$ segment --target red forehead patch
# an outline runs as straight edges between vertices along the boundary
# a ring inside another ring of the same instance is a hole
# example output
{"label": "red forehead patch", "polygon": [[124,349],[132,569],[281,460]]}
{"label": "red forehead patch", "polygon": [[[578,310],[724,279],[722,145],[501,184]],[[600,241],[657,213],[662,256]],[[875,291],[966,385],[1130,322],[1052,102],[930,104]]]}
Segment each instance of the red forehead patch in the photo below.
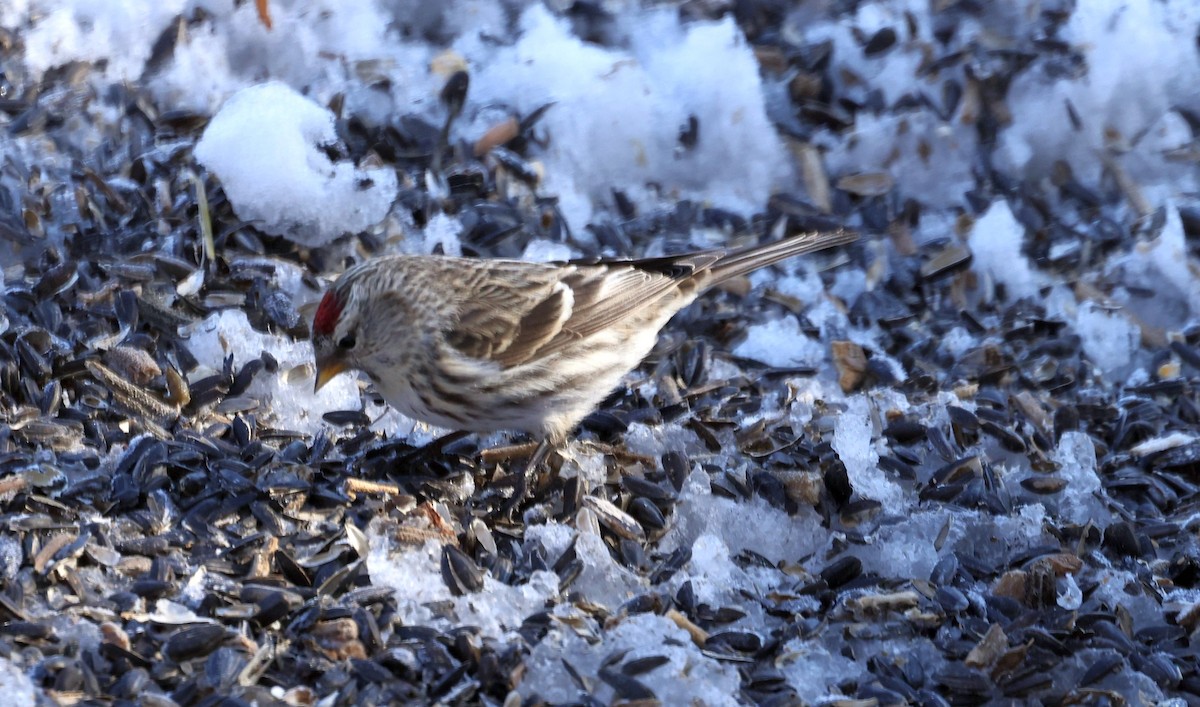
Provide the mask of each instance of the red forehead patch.
{"label": "red forehead patch", "polygon": [[314,317],[313,330],[316,335],[327,336],[332,334],[343,309],[343,304],[331,289],[323,297],[318,307]]}

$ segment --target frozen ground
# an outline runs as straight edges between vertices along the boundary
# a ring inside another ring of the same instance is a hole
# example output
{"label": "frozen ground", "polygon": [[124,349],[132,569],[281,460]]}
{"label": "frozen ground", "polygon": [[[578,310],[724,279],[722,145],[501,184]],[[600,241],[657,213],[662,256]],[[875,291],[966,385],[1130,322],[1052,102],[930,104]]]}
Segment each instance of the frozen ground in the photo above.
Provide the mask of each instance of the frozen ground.
{"label": "frozen ground", "polygon": [[[702,385],[724,383],[691,400],[685,417],[650,414],[681,394],[678,345],[630,379],[613,443],[634,460],[587,447],[606,434],[591,426],[567,453],[560,479],[635,513],[622,474],[661,485],[664,525],[631,542],[606,523],[605,507],[573,506],[566,492],[526,511],[523,527],[478,528],[470,500],[486,493],[487,470],[453,468],[433,484],[399,461],[360,463],[340,446],[319,472],[337,478],[366,470],[429,506],[483,571],[480,587],[463,593],[446,580],[445,537],[412,537],[403,500],[346,511],[366,537],[361,584],[395,590],[377,660],[398,675],[427,675],[399,629],[475,627],[474,642],[514,649],[525,665],[515,693],[556,703],[638,697],[647,688],[665,704],[736,704],[789,690],[808,704],[843,697],[955,702],[964,694],[1054,702],[1105,691],[1130,701],[1200,702],[1194,649],[1198,518],[1194,461],[1200,312],[1198,158],[1200,6],[1187,0],[999,3],[979,9],[913,0],[840,3],[606,3],[269,1],[270,30],[249,1],[11,0],[0,7],[3,41],[0,196],[32,238],[67,242],[91,230],[145,233],[137,249],[199,259],[193,212],[167,209],[195,197],[166,176],[142,186],[132,168],[116,167],[115,190],[149,194],[165,215],[150,225],[93,217],[85,196],[47,186],[81,164],[101,172],[122,161],[181,162],[221,191],[231,217],[214,227],[232,262],[243,225],[282,257],[266,282],[308,317],[322,283],[368,252],[467,252],[545,260],[588,255],[650,255],[838,224],[863,232],[854,248],[754,275],[745,298],[725,293],[681,316],[672,341],[697,331],[710,342]],[[195,366],[171,360],[192,383],[268,354],[275,360],[242,393],[280,440],[351,437],[326,414],[360,410],[379,437],[423,445],[441,433],[387,411],[350,376],[312,394],[309,344],[291,329],[261,325],[251,298],[220,307],[221,265],[201,274],[203,315],[180,330]],[[158,122],[201,125],[134,144],[135,112],[101,99],[112,85],[132,86]],[[28,244],[13,236],[0,244],[11,303],[40,287]],[[0,660],[0,679],[24,695],[55,686],[52,667],[16,652]],[[471,76],[463,112],[450,124],[445,161],[424,159],[448,115],[439,93],[455,69]],[[830,341],[861,345],[869,361],[865,378],[843,387]],[[550,106],[503,150],[473,152],[509,119],[526,120]],[[1001,623],[1009,635],[1001,656],[977,665],[968,653]],[[100,471],[119,468],[135,437],[106,449]],[[460,196],[474,174],[486,183],[486,200]],[[1130,646],[1096,628],[1112,614]],[[11,354],[27,336],[17,323],[4,334]],[[668,452],[685,458],[677,479],[665,467]],[[322,682],[316,698],[349,693]],[[1113,671],[1089,674],[1116,655]]]}

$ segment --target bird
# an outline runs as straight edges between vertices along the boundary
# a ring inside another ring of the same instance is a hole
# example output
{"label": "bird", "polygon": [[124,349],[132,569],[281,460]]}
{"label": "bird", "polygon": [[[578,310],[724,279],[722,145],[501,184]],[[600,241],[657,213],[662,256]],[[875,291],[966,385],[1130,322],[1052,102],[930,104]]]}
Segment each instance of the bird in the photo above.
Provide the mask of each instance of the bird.
{"label": "bird", "polygon": [[536,473],[554,449],[562,447],[577,424],[593,411],[652,350],[661,330],[674,315],[711,287],[792,257],[853,242],[858,234],[844,229],[806,233],[740,249],[719,248],[644,259],[602,259],[544,262],[431,255],[394,255],[371,258],[345,271],[324,294],[315,312],[310,334],[316,369],[314,394],[343,371],[364,371],[387,403],[407,417],[442,428],[470,433],[526,432],[539,442],[522,471],[512,473],[515,489],[503,508],[508,513],[524,498],[528,475]]}

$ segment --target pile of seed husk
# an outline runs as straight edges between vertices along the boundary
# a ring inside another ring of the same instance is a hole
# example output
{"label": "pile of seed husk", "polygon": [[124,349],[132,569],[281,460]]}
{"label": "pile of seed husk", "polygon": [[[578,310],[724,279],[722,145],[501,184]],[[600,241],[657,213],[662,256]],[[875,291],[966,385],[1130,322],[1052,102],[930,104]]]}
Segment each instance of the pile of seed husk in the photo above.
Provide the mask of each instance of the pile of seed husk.
{"label": "pile of seed husk", "polygon": [[[395,206],[418,229],[437,213],[463,220],[467,254],[512,256],[534,237],[564,242],[584,256],[640,253],[656,240],[682,251],[700,228],[745,244],[846,223],[864,232],[859,244],[812,259],[826,284],[849,272],[873,282],[838,304],[870,339],[826,341],[842,394],[805,402],[805,416],[786,415],[818,370],[771,367],[730,353],[748,327],[792,314],[809,333],[808,306],[771,286],[714,292],[675,319],[649,361],[583,425],[569,453],[552,461],[515,517],[502,515],[505,472],[528,451],[521,438],[450,436],[418,447],[371,425],[378,394],[363,382],[361,407],[329,414],[316,435],[282,428],[249,390],[262,377],[288,375],[269,350],[206,369],[189,349],[189,328],[214,312],[239,308],[256,331],[305,341],[309,322],[298,293],[280,287],[276,269],[299,270],[312,293],[348,263],[387,249],[378,233],[349,234],[325,248],[303,248],[238,221],[218,184],[190,156],[209,116],[163,112],[137,84],[96,85],[92,65],[72,62],[30,83],[15,68],[3,75],[0,144],[12,146],[0,170],[0,261],[5,275],[0,348],[0,660],[28,677],[44,704],[306,704],[671,702],[682,672],[728,686],[731,702],[792,705],[839,693],[844,704],[1125,704],[1165,698],[1200,705],[1199,630],[1200,328],[1180,317],[1164,326],[1104,301],[1108,259],[1163,231],[1164,211],[1139,212],[1125,174],[1101,192],[1073,180],[1023,181],[988,166],[1011,78],[1035,64],[1079,60],[1070,47],[1043,39],[1063,17],[1046,11],[1001,51],[953,31],[958,19],[976,17],[973,3],[945,3],[943,58],[923,72],[943,77],[948,115],[964,94],[977,102],[978,167],[962,229],[995,202],[1006,202],[1025,228],[1024,251],[1048,283],[1074,283],[1081,302],[1099,302],[1140,328],[1146,374],[1130,385],[1103,375],[1083,351],[1080,334],[1036,297],[1014,298],[979,276],[960,234],[918,246],[904,236],[923,215],[919,201],[896,199],[885,174],[825,181],[826,209],[806,194],[778,194],[749,216],[686,202],[641,214],[626,203],[578,240],[558,217],[553,194],[517,200],[497,191],[518,180],[537,186],[536,114],[496,157],[438,141],[440,126],[403,114],[382,130],[344,114],[337,124],[347,156],[390,164],[406,184]],[[817,129],[850,127],[860,112],[903,112],[860,84],[840,95],[828,69],[830,45],[790,45],[775,4],[748,2],[734,12],[771,80],[788,82],[788,108],[775,107],[780,130],[800,142]],[[723,593],[697,586],[707,552],[693,552],[698,533],[679,530],[703,505],[753,529],[765,512],[830,539],[820,552],[782,558],[734,547]],[[861,422],[876,456],[870,470],[908,498],[899,509],[857,487],[838,435],[850,415]],[[443,596],[414,608],[402,589],[373,576],[371,556],[426,560]],[[521,620],[494,631],[482,608],[515,587],[534,596]],[[878,555],[883,542],[932,557],[923,573]],[[1200,211],[1183,206],[1187,257],[1196,262]],[[895,44],[900,27],[862,39],[878,54]],[[436,162],[450,186],[444,195],[425,190]],[[556,545],[532,527],[566,527],[569,539]],[[578,470],[577,457],[601,464],[600,484]],[[629,627],[658,630],[649,641],[626,643]],[[624,588],[619,601],[596,600],[607,581]],[[721,14],[730,8],[687,3],[687,12]],[[21,34],[2,37],[5,52],[21,52]],[[955,357],[940,344],[967,335]],[[805,669],[819,690],[803,693]]]}

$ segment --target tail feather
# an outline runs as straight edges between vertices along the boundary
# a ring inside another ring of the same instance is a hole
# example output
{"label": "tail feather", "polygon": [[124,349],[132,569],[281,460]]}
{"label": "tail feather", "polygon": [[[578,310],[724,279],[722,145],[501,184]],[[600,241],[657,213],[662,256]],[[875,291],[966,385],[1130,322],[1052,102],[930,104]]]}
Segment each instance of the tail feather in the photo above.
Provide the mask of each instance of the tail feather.
{"label": "tail feather", "polygon": [[761,245],[730,252],[719,258],[709,269],[711,278],[709,285],[747,274],[758,269],[795,256],[853,242],[859,238],[857,233],[840,229],[836,231],[812,232]]}

